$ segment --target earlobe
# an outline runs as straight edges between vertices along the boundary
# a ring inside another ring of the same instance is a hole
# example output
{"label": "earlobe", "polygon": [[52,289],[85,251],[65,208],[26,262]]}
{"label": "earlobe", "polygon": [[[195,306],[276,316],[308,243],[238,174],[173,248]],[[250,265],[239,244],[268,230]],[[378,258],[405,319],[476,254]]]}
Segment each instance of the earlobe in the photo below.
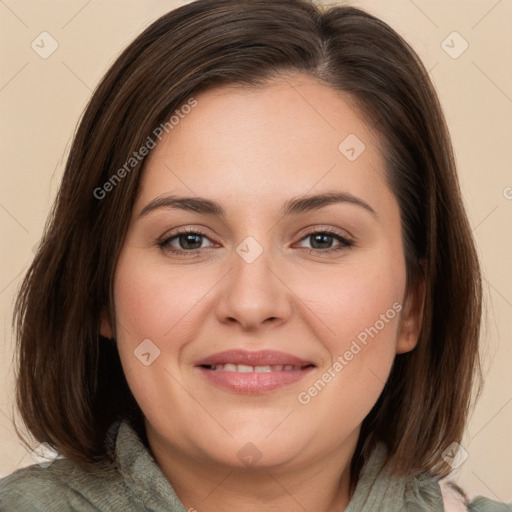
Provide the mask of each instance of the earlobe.
{"label": "earlobe", "polygon": [[106,308],[103,308],[101,313],[100,320],[100,335],[106,338],[111,339],[113,338],[113,332],[110,321],[109,320]]}
{"label": "earlobe", "polygon": [[426,286],[424,277],[420,276],[410,288],[407,294],[401,318],[396,349],[397,354],[405,353],[414,349],[418,342],[422,324],[425,300]]}

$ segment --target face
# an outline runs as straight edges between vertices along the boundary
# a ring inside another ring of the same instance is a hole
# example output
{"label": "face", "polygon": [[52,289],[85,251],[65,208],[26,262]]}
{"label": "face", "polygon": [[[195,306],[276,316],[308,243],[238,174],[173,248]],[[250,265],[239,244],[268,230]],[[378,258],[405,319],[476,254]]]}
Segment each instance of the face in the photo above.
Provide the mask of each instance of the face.
{"label": "face", "polygon": [[[114,290],[117,344],[127,381],[146,418],[149,442],[173,454],[212,464],[242,467],[258,459],[258,465],[296,468],[354,446],[361,423],[381,393],[396,354],[414,348],[419,324],[406,294],[406,277],[398,202],[386,184],[384,164],[376,135],[370,131],[360,114],[339,93],[304,76],[292,75],[253,91],[224,87],[210,90],[195,97],[197,104],[148,155],[129,229],[116,268]],[[101,332],[107,336],[114,330],[104,321]],[[209,202],[181,201],[185,197]]]}

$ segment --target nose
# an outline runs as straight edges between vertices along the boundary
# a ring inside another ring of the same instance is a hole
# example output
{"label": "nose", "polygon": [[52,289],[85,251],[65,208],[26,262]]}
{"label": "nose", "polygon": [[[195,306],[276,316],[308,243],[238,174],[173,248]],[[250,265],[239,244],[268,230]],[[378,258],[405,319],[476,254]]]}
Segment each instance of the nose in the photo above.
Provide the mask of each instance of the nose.
{"label": "nose", "polygon": [[249,331],[258,329],[267,326],[276,326],[284,324],[289,320],[292,310],[292,298],[293,294],[287,285],[283,269],[276,264],[276,259],[271,250],[264,249],[255,260],[245,255],[256,249],[253,244],[245,247],[250,252],[244,253],[244,245],[239,246],[240,251],[232,254],[232,266],[230,271],[222,281],[222,285],[219,289],[219,299],[217,303],[217,318],[221,323],[230,324],[237,324],[241,329]]}

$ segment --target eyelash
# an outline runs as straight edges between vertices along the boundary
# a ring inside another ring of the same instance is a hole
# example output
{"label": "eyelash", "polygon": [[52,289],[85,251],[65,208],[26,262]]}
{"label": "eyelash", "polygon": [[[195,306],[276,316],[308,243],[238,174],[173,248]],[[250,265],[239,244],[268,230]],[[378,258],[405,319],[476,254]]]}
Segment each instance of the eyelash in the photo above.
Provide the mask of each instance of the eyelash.
{"label": "eyelash", "polygon": [[[299,240],[302,241],[316,234],[324,234],[334,238],[340,242],[340,245],[326,249],[300,248],[304,250],[309,254],[313,254],[315,255],[336,252],[346,249],[349,249],[355,245],[354,241],[349,239],[334,231],[329,229],[314,229]],[[183,235],[191,234],[203,237],[208,238],[206,234],[199,230],[191,228],[188,228],[175,233],[157,242],[157,245],[165,252],[180,256],[198,256],[201,248],[193,250],[177,249],[172,249],[169,243]]]}

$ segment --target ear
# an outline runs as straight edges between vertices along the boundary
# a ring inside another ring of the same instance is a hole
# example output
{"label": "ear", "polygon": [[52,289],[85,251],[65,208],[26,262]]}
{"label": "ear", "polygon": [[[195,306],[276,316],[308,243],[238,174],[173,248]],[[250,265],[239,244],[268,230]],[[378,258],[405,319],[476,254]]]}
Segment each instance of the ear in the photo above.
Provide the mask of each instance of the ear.
{"label": "ear", "polygon": [[111,339],[113,338],[113,331],[107,312],[106,308],[104,307],[101,312],[100,319],[100,335],[106,338]]}
{"label": "ear", "polygon": [[405,353],[414,349],[418,342],[422,324],[426,290],[425,278],[422,276],[418,276],[413,284],[411,283],[405,296],[400,324],[396,349],[397,354]]}

